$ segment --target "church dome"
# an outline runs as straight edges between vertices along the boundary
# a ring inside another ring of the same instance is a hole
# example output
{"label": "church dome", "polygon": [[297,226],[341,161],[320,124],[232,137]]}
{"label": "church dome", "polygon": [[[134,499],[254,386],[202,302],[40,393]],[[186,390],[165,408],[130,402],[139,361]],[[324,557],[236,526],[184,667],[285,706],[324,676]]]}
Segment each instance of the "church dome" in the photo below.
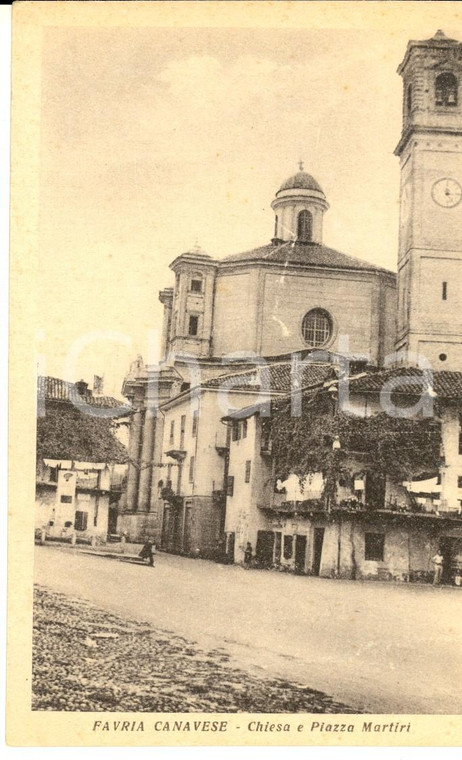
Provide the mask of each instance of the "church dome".
{"label": "church dome", "polygon": [[323,193],[323,191],[319,184],[311,175],[304,171],[300,171],[288,178],[281,186],[277,192],[276,195],[283,191],[297,189],[317,191],[318,192]]}

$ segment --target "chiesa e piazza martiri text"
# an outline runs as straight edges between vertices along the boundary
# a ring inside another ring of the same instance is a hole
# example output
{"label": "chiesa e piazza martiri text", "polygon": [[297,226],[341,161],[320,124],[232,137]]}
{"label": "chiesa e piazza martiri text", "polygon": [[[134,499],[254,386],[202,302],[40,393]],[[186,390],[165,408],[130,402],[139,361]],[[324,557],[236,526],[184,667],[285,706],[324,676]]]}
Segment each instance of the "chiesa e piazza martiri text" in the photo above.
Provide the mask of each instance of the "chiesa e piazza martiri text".
{"label": "chiesa e piazza martiri text", "polygon": [[[453,563],[462,558],[462,450],[461,445],[462,341],[462,43],[438,31],[430,40],[410,41],[398,70],[403,82],[402,130],[395,152],[401,168],[397,273],[331,248],[323,233],[324,214],[335,214],[323,189],[322,175],[315,178],[302,166],[277,189],[272,203],[274,218],[268,220],[268,237],[259,247],[218,259],[196,247],[174,258],[159,297],[164,309],[161,360],[157,366],[146,365],[140,357],[133,362],[123,384],[123,393],[132,405],[127,489],[119,508],[117,530],[135,541],[150,536],[162,550],[212,558],[219,547],[229,561],[241,562],[248,542],[264,567],[279,564],[310,574],[394,578],[425,573],[431,552],[442,545]],[[419,357],[424,357],[433,374],[432,396],[439,399],[445,462],[418,484],[389,483],[379,498],[373,487],[373,474],[359,465],[351,483],[339,483],[334,509],[321,506],[322,478],[314,474],[305,487],[298,482],[276,483],[270,439],[265,434],[265,412],[271,403],[291,394],[294,354],[299,362],[298,387],[312,399],[334,398],[344,354],[348,354],[351,394],[365,416],[377,407],[383,382],[407,377],[408,395],[417,392],[408,382],[420,372]],[[345,501],[356,508],[341,510]]]}

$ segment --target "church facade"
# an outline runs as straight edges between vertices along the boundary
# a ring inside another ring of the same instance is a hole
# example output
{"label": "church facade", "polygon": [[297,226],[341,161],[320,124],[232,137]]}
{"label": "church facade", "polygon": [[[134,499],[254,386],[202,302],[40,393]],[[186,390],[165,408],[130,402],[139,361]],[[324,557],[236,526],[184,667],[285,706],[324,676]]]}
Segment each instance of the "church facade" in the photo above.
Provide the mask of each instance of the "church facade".
{"label": "church facade", "polygon": [[[222,539],[226,516],[226,492],[229,486],[230,450],[222,420],[230,413],[291,389],[290,364],[293,355],[333,368],[344,355],[359,369],[381,369],[397,351],[394,361],[410,365],[428,362],[437,369],[461,370],[462,330],[460,302],[462,289],[462,163],[462,44],[438,33],[430,41],[410,42],[399,71],[404,81],[402,136],[396,151],[401,161],[401,203],[398,274],[331,248],[324,242],[323,219],[330,206],[320,183],[302,168],[280,186],[271,205],[274,212],[272,238],[259,247],[218,260],[197,248],[178,256],[170,265],[175,281],[158,294],[164,308],[161,362],[147,367],[140,358],[133,363],[122,387],[133,408],[127,494],[117,528],[136,540],[151,534],[159,544],[168,550],[207,553]],[[217,393],[221,384],[233,393]],[[266,381],[262,383],[261,364],[266,368]],[[253,509],[252,503],[240,505],[242,509]]]}

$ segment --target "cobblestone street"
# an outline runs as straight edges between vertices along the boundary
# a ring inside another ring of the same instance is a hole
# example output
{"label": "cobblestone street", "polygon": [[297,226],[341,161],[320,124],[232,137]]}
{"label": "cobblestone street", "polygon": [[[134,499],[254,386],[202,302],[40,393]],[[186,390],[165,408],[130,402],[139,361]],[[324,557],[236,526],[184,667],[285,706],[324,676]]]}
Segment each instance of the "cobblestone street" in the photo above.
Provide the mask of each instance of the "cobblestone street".
{"label": "cobblestone street", "polygon": [[228,566],[159,553],[154,568],[57,546],[36,547],[35,580],[38,585],[35,663],[35,708],[160,710],[335,711],[331,699],[358,712],[459,714],[462,710],[459,685],[462,672],[462,591],[456,587],[331,580]]}
{"label": "cobblestone street", "polygon": [[310,688],[304,688],[280,679],[258,678],[229,665],[229,657],[223,650],[205,651],[183,638],[141,622],[125,619],[100,610],[85,601],[74,599],[36,587],[34,611],[33,690],[33,710],[184,712],[294,712],[327,713],[354,712],[349,708]]}

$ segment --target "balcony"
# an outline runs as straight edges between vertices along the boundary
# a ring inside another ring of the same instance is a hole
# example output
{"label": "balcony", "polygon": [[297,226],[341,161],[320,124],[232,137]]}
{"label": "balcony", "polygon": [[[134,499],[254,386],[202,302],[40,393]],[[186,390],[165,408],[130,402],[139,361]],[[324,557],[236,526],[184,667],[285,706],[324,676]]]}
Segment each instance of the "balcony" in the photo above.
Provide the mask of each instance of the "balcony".
{"label": "balcony", "polygon": [[215,448],[217,452],[220,456],[226,456],[229,451],[229,431],[228,429],[225,431],[218,431],[215,436]]}
{"label": "balcony", "polygon": [[329,510],[322,499],[309,499],[301,501],[285,501],[279,504],[275,503],[269,504],[259,504],[258,509],[267,510],[283,516],[305,516],[322,513],[339,514],[355,514],[359,516],[368,516],[375,514],[383,516],[433,520],[449,520],[453,522],[462,522],[462,510],[435,510],[429,511],[421,509],[413,504],[398,506],[394,503],[387,503],[383,505],[377,505],[361,502],[355,499],[347,499],[331,505]]}
{"label": "balcony", "polygon": [[262,438],[260,448],[260,452],[262,456],[271,456],[272,454],[272,450],[273,446],[272,444],[272,440],[268,438]]}
{"label": "balcony", "polygon": [[185,450],[179,449],[170,449],[169,451],[165,452],[167,456],[172,458],[179,462],[183,462],[185,458],[187,453]]}
{"label": "balcony", "polygon": [[314,512],[321,512],[326,511],[324,503],[321,499],[308,499],[310,500],[298,501],[285,501],[279,504],[274,503],[270,505],[266,504],[262,504],[258,505],[258,508],[264,510],[270,510],[282,515],[299,515],[310,514]]}

